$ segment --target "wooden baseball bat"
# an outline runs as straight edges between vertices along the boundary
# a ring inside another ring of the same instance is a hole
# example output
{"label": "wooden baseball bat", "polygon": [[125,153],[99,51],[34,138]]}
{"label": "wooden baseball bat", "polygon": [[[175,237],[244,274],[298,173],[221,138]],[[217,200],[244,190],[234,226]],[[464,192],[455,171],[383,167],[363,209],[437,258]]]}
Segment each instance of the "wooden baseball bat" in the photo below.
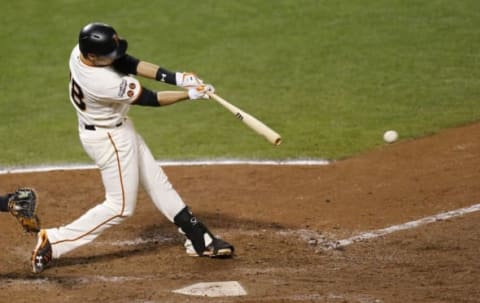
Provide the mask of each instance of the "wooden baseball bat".
{"label": "wooden baseball bat", "polygon": [[223,106],[254,131],[263,136],[271,143],[275,145],[281,144],[282,140],[281,136],[262,122],[257,119],[219,96],[213,93],[208,93],[208,95],[218,103]]}

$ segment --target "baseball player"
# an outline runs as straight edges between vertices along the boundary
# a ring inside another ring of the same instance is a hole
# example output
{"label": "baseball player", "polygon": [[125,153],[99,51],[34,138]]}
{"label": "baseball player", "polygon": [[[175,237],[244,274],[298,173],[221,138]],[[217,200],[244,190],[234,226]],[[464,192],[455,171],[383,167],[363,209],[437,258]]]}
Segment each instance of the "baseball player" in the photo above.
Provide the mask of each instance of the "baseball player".
{"label": "baseball player", "polygon": [[[120,38],[110,25],[99,23],[91,23],[82,28],[79,35],[79,43],[74,47],[69,60],[70,74],[70,100],[77,112],[79,136],[84,149],[100,169],[102,179],[105,190],[105,200],[71,223],[57,228],[43,229],[38,233],[38,240],[31,257],[32,271],[39,274],[54,259],[92,241],[108,228],[120,223],[133,214],[137,198],[138,186],[142,185],[156,206],[186,237],[185,246],[188,254],[196,256],[223,257],[232,257],[235,248],[227,242],[214,236],[205,225],[196,218],[172,186],[164,172],[158,165],[141,136],[137,133],[132,122],[126,115],[132,105],[157,107],[170,105],[185,100],[208,99],[208,92],[213,92],[214,88],[190,73],[172,72],[157,65],[140,60],[126,53],[127,41]],[[181,91],[164,91],[156,92],[143,87],[133,75],[137,75],[185,88]]]}

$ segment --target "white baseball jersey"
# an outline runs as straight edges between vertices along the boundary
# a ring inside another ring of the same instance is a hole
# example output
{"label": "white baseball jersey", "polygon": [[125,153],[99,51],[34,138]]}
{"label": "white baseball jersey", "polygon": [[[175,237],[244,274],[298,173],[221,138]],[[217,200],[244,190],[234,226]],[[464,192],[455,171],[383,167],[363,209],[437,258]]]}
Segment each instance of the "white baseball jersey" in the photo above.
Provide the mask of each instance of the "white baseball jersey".
{"label": "white baseball jersey", "polygon": [[70,90],[70,100],[74,104],[77,111],[80,127],[87,125],[93,125],[101,127],[114,127],[123,121],[130,107],[130,104],[138,98],[141,92],[141,86],[137,79],[119,73],[110,66],[102,67],[91,66],[87,65],[80,60],[80,50],[78,44],[73,50],[70,57],[69,64],[71,73]]}
{"label": "white baseball jersey", "polygon": [[52,246],[52,256],[56,258],[92,241],[107,229],[118,224],[134,213],[139,185],[143,187],[159,210],[173,223],[174,218],[186,205],[172,186],[164,172],[157,164],[150,150],[140,135],[136,132],[132,122],[125,118],[131,104],[141,93],[141,86],[135,78],[118,73],[111,67],[95,67],[84,64],[80,59],[79,47],[77,45],[72,52],[69,63],[71,72],[70,99],[77,110],[79,122],[79,136],[85,151],[99,167],[105,191],[105,200],[92,208],[76,220],[67,225],[46,230],[48,238]]}

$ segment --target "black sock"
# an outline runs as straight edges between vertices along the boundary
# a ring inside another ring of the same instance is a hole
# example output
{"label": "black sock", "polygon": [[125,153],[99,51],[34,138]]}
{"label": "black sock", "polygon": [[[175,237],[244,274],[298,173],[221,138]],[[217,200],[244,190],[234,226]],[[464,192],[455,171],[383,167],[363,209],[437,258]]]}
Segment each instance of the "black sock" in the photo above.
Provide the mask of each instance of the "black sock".
{"label": "black sock", "polygon": [[213,236],[204,224],[199,221],[191,212],[186,206],[175,216],[174,221],[175,224],[182,229],[188,239],[190,239],[194,248],[196,252],[200,255],[205,251],[206,245],[204,235],[207,234],[213,239]]}

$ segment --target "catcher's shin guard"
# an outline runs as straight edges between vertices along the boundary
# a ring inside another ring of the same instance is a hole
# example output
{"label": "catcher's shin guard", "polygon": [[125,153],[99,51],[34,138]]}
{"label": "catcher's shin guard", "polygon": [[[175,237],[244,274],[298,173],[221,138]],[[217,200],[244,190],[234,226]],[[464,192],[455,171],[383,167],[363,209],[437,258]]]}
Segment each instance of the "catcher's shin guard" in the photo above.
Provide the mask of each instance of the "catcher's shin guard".
{"label": "catcher's shin guard", "polygon": [[229,257],[233,255],[234,247],[226,241],[216,238],[208,229],[204,224],[197,220],[197,218],[193,216],[189,209],[186,207],[176,215],[174,219],[174,222],[186,236],[187,240],[185,246],[187,250],[187,254],[194,256],[225,257]]}
{"label": "catcher's shin guard", "polygon": [[40,230],[37,236],[38,238],[37,244],[32,254],[31,260],[32,268],[32,273],[38,273],[42,272],[45,268],[52,260],[52,248],[47,236],[46,230]]}
{"label": "catcher's shin guard", "polygon": [[0,196],[0,212],[8,212],[9,210],[9,202],[11,194],[8,194]]}

